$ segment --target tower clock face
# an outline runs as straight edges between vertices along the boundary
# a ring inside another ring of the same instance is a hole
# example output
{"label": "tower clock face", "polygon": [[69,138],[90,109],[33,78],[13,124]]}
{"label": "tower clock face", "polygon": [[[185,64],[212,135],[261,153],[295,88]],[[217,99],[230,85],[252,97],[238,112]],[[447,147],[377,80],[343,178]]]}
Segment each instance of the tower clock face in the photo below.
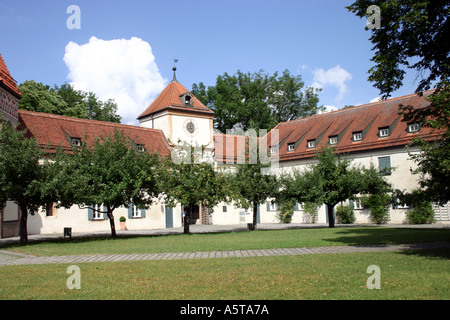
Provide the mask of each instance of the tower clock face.
{"label": "tower clock face", "polygon": [[196,135],[197,131],[197,126],[194,120],[192,119],[187,119],[184,124],[185,128],[184,128],[186,132],[189,136],[193,136]]}

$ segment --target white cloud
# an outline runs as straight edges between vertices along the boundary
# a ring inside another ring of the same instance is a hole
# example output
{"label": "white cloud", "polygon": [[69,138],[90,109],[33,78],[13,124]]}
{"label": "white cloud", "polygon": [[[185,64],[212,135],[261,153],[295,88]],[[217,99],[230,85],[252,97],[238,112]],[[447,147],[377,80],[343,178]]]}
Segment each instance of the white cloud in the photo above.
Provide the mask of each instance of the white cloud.
{"label": "white cloud", "polygon": [[333,105],[325,105],[324,108],[325,106],[325,110],[323,112],[319,112],[319,114],[327,113],[330,112],[334,111],[339,110],[339,108]]}
{"label": "white cloud", "polygon": [[344,95],[348,90],[346,82],[352,80],[352,75],[347,71],[338,65],[327,70],[321,69],[317,69],[313,71],[314,77],[312,86],[318,88],[323,88],[327,86],[335,86],[338,90],[338,94],[335,98],[335,102],[339,102],[343,99]]}
{"label": "white cloud", "polygon": [[379,96],[377,97],[376,97],[370,100],[370,103],[377,102],[382,100],[380,96]]}
{"label": "white cloud", "polygon": [[67,43],[65,50],[64,61],[69,70],[68,78],[75,89],[94,92],[100,100],[114,99],[118,106],[118,114],[122,116],[122,123],[137,124],[136,119],[148,106],[153,99],[165,88],[166,81],[160,74],[150,45],[146,42],[139,38],[133,37],[129,39],[102,40],[92,36],[88,43],[82,45],[72,42]]}

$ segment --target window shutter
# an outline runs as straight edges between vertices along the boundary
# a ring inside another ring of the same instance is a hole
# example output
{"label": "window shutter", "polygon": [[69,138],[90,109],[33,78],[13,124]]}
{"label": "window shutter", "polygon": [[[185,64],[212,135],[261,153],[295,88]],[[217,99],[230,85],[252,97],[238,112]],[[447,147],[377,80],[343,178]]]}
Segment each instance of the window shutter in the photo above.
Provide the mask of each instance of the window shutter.
{"label": "window shutter", "polygon": [[275,207],[276,211],[279,211],[279,206],[276,202],[275,204]]}
{"label": "window shutter", "polygon": [[139,210],[141,210],[141,217],[144,218],[145,218],[146,214],[146,210],[147,209],[143,208]]}
{"label": "window shutter", "polygon": [[91,204],[88,208],[88,220],[93,220],[94,216],[94,211],[92,207],[92,206]]}
{"label": "window shutter", "polygon": [[105,206],[104,205],[102,211],[103,209],[103,217],[106,221],[108,218],[107,207]]}
{"label": "window shutter", "polygon": [[128,218],[131,219],[132,217],[133,202],[132,204],[131,202],[128,206]]}
{"label": "window shutter", "polygon": [[350,200],[349,203],[349,207],[352,209],[354,209],[354,200]]}
{"label": "window shutter", "polygon": [[294,211],[299,211],[299,204],[297,201],[295,204]]}
{"label": "window shutter", "polygon": [[268,200],[266,203],[266,210],[269,211],[270,211],[270,203]]}

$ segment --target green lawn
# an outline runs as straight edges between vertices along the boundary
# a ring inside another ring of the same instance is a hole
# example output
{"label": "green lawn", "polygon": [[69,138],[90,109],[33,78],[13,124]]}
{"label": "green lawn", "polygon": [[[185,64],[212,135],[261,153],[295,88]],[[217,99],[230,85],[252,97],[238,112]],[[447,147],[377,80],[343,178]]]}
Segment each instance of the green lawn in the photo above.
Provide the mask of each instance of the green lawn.
{"label": "green lawn", "polygon": [[[450,288],[449,251],[437,250],[428,250],[406,253],[390,252],[333,254],[243,258],[153,261],[140,262],[90,263],[79,264],[81,276],[81,289],[69,290],[66,285],[68,265],[48,265],[0,267],[0,299],[167,299],[171,300],[186,299],[237,300],[248,299],[252,300],[279,299],[395,299],[446,300],[450,299]],[[369,265],[376,265],[380,267],[381,279],[381,289],[368,289],[365,284],[369,276],[366,272]]]}
{"label": "green lawn", "polygon": [[1,249],[37,255],[62,255],[95,254],[142,253],[229,250],[273,248],[286,248],[301,247],[370,244],[393,244],[436,241],[450,241],[450,229],[416,229],[367,227],[361,228],[355,227],[347,228],[333,228],[295,229],[264,231],[220,233],[212,234],[200,234],[134,237],[121,237],[114,239],[110,237],[69,239],[31,243],[25,246],[15,245],[0,245]]}
{"label": "green lawn", "polygon": [[[177,260],[83,263],[78,264],[81,274],[81,289],[69,290],[66,285],[68,264],[13,266],[0,266],[0,299],[165,299],[258,300],[273,299],[277,300],[298,299],[397,299],[450,300],[450,250],[414,250],[403,252],[389,252],[322,254],[290,256]],[[178,235],[111,239],[107,237],[97,238],[33,243],[22,247],[17,245],[2,245],[0,249],[12,250],[41,255],[63,255],[72,254],[168,252],[295,247],[393,243],[406,243],[436,241],[450,241],[450,230],[373,228],[353,228],[305,229],[207,234]],[[381,289],[368,289],[365,284],[369,276],[366,268],[371,265],[379,266],[381,274]]]}

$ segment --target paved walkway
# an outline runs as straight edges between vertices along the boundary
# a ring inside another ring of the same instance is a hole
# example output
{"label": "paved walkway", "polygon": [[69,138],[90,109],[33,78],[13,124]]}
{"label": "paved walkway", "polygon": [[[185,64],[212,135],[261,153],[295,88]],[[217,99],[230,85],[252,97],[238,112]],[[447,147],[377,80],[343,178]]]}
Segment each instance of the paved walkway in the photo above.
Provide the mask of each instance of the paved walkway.
{"label": "paved walkway", "polygon": [[[178,252],[156,253],[128,254],[105,254],[83,255],[57,256],[45,256],[43,257],[11,252],[7,250],[0,250],[0,266],[16,265],[64,263],[69,264],[95,262],[138,261],[163,260],[195,259],[218,258],[229,258],[288,255],[318,254],[360,252],[397,251],[420,249],[436,249],[441,248],[450,249],[450,242],[432,242],[428,243],[408,244],[391,245],[349,246],[316,247],[306,248],[285,248],[250,250],[216,251],[194,252]],[[233,231],[242,231],[247,230],[243,225],[213,226],[192,225],[190,229],[192,233],[222,232]],[[118,235],[123,235],[127,236],[136,235],[153,235],[178,234],[183,232],[183,228],[175,228],[171,229],[163,229],[136,231],[118,231]],[[326,225],[276,224],[275,224],[258,224],[258,230],[264,230],[321,227]],[[63,237],[60,235],[33,235],[29,237],[29,242],[46,240],[59,239]],[[94,234],[86,233],[73,234],[74,238],[97,236],[109,236],[108,232],[100,233],[98,232]],[[8,239],[0,239],[0,243],[18,243],[18,238],[10,238]],[[425,225],[421,228],[449,228],[450,225]],[[416,226],[396,225],[383,225],[391,227],[414,227]]]}
{"label": "paved walkway", "polygon": [[135,254],[106,254],[58,256],[46,256],[42,257],[23,254],[14,253],[0,249],[0,266],[13,265],[58,264],[71,264],[95,262],[139,261],[162,260],[197,259],[220,258],[238,258],[247,257],[270,256],[295,255],[363,252],[398,251],[424,249],[450,249],[450,243],[446,242],[433,242],[431,243],[388,245],[354,246],[311,247],[309,248],[287,248],[265,249],[240,250],[224,251],[186,252],[151,253]]}

